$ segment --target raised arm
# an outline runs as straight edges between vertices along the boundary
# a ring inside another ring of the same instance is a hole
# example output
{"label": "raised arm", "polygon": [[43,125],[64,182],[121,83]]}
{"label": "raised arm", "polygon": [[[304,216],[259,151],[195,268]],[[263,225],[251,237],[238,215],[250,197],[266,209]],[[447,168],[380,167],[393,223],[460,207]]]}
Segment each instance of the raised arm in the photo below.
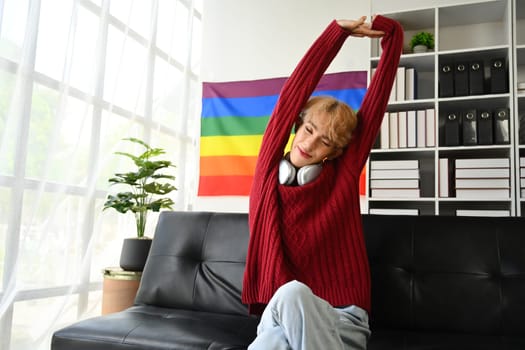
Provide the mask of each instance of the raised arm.
{"label": "raised arm", "polygon": [[372,29],[382,31],[385,33],[381,41],[382,53],[377,68],[368,88],[358,113],[358,126],[354,133],[354,138],[350,145],[349,154],[351,153],[357,166],[359,171],[365,163],[374,142],[377,136],[388,102],[393,83],[396,75],[403,44],[403,30],[401,26],[397,21],[381,16],[376,16],[372,23]]}

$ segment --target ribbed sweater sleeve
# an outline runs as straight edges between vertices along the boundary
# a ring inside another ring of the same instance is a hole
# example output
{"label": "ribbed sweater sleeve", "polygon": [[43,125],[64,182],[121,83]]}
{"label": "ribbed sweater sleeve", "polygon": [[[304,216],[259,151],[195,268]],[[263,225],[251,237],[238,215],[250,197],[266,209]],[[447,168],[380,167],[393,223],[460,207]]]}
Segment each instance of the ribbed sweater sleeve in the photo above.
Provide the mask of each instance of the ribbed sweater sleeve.
{"label": "ribbed sweater sleeve", "polygon": [[381,41],[382,54],[380,59],[358,112],[358,117],[359,123],[357,129],[354,133],[354,141],[350,146],[349,154],[357,152],[359,155],[357,162],[359,171],[364,165],[380,128],[388,102],[393,83],[396,75],[402,49],[403,37],[403,29],[399,23],[382,16],[378,16],[373,22],[372,28],[384,31],[385,35]]}
{"label": "ribbed sweater sleeve", "polygon": [[260,313],[278,287],[290,280],[295,279],[306,283],[315,293],[335,306],[354,304],[368,310],[370,306],[370,285],[369,270],[361,223],[358,192],[359,174],[369,152],[382,119],[399,60],[403,40],[400,26],[394,21],[377,15],[372,27],[386,32],[382,42],[383,52],[379,66],[358,114],[359,124],[351,143],[342,156],[325,164],[320,176],[314,181],[304,186],[284,186],[278,184],[278,165],[298,114],[315,88],[322,75],[340,49],[349,34],[333,21],[310,48],[284,86],[269,122],[262,143],[251,192],[249,217],[250,237],[242,295],[243,302],[249,304],[251,313]]}

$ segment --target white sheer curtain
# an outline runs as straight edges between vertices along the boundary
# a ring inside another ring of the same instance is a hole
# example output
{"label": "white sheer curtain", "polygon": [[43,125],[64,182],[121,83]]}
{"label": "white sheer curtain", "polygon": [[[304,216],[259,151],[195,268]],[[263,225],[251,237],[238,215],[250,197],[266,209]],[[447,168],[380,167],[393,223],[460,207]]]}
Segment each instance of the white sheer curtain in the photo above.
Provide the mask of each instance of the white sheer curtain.
{"label": "white sheer curtain", "polygon": [[[0,349],[49,349],[50,337],[53,331],[77,320],[100,314],[101,302],[102,268],[117,265],[123,238],[134,236],[133,217],[101,209],[108,190],[107,180],[115,171],[124,170],[131,165],[113,153],[130,145],[120,140],[125,137],[137,137],[167,151],[167,157],[176,164],[177,190],[173,195],[177,210],[191,209],[197,185],[200,92],[199,77],[202,3],[196,0],[0,0]],[[157,217],[150,217],[148,227],[151,236]]]}

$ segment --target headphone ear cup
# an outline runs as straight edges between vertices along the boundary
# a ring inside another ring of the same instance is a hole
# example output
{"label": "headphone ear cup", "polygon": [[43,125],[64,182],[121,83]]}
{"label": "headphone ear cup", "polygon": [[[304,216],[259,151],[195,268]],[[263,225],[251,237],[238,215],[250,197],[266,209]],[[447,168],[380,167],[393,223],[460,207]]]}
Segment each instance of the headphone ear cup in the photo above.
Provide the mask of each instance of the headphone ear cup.
{"label": "headphone ear cup", "polygon": [[296,175],[296,170],[294,166],[288,161],[286,159],[282,159],[279,165],[279,183],[282,185],[289,185],[293,183],[295,179]]}
{"label": "headphone ear cup", "polygon": [[304,185],[311,182],[317,178],[320,174],[322,170],[322,166],[319,164],[315,164],[311,165],[308,165],[301,168],[299,170],[297,173],[297,181],[299,185]]}

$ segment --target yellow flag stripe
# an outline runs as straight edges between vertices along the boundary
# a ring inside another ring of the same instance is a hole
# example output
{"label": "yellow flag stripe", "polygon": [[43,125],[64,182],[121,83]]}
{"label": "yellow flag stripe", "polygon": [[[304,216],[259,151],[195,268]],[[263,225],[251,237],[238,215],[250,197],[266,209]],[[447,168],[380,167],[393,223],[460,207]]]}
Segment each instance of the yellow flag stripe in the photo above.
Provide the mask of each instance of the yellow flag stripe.
{"label": "yellow flag stripe", "polygon": [[[258,155],[262,140],[263,135],[245,135],[241,136],[201,136],[200,141],[200,157],[213,156],[256,156]],[[288,141],[285,151],[290,151],[293,134]]]}
{"label": "yellow flag stripe", "polygon": [[241,136],[206,136],[200,138],[200,156],[222,156],[227,155],[250,156],[256,156],[258,155],[262,140],[262,135],[245,135]]}

